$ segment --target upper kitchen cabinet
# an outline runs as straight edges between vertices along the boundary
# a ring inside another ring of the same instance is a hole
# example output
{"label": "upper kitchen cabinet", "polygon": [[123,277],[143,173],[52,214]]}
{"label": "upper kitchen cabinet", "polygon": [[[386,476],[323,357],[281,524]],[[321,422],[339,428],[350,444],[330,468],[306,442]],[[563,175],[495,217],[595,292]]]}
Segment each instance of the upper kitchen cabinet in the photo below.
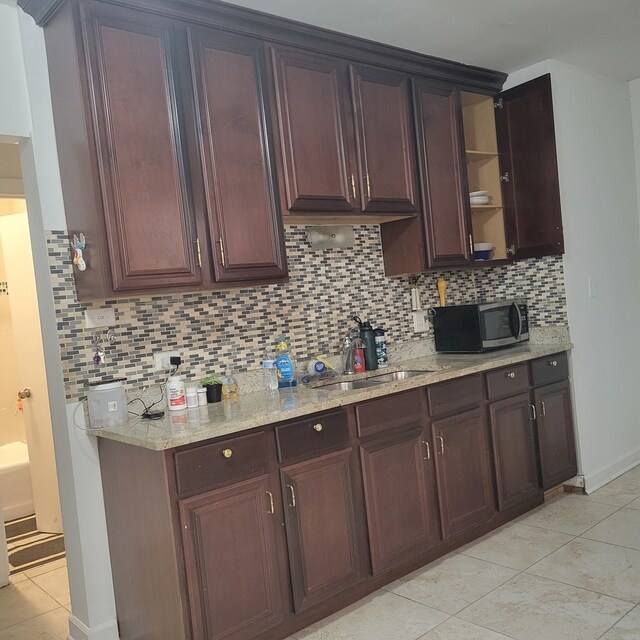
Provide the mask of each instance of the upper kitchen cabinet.
{"label": "upper kitchen cabinet", "polygon": [[507,258],[504,215],[502,196],[502,183],[510,178],[508,174],[502,171],[498,150],[495,117],[495,103],[493,97],[461,91],[462,120],[464,129],[464,150],[466,166],[468,190],[462,195],[470,200],[471,220],[470,243],[491,243],[494,248],[490,259],[499,260]]}
{"label": "upper kitchen cabinet", "polygon": [[283,185],[289,214],[330,212],[356,216],[364,214],[399,214],[410,215],[417,210],[415,167],[407,76],[366,66],[350,66],[347,61],[291,49],[273,47],[272,60],[283,168]]}
{"label": "upper kitchen cabinet", "polygon": [[231,284],[278,280],[287,275],[282,227],[269,132],[262,42],[207,28],[188,28],[185,23],[149,13],[100,3],[64,3],[45,30],[51,79],[54,114],[69,231],[86,235],[86,271],[73,270],[79,299],[103,298],[115,295],[215,288]]}
{"label": "upper kitchen cabinet", "polygon": [[[86,96],[80,96],[81,87],[71,71],[79,64],[63,64],[75,35],[62,42],[69,25],[61,17],[47,35],[51,53],[58,54],[51,65],[53,98],[68,226],[71,230],[84,233],[87,241],[85,256],[87,271],[77,273],[79,297],[103,297],[109,293],[148,290],[178,286],[196,288],[202,283],[195,215],[190,179],[183,103],[179,98],[185,88],[180,85],[176,33],[169,21],[148,16],[143,19],[133,12],[87,11],[85,15],[86,59],[88,83]],[[81,113],[84,97],[90,118]],[[85,120],[91,131],[80,130]],[[70,11],[72,5],[66,5],[62,11]]]}
{"label": "upper kitchen cabinet", "polygon": [[418,208],[413,130],[409,100],[409,78],[405,75],[371,67],[351,66],[352,89],[356,118],[356,130],[358,146],[361,204],[362,211],[369,213],[415,213]]}
{"label": "upper kitchen cabinet", "polygon": [[[548,75],[495,96],[449,88],[435,88],[430,82],[414,81],[414,96],[419,165],[424,204],[422,220],[391,222],[381,226],[386,275],[394,275],[441,267],[490,264],[496,261],[563,254],[563,241],[550,83]],[[494,248],[490,260],[480,263],[473,259],[473,243],[491,243]]]}
{"label": "upper kitchen cabinet", "polygon": [[266,107],[264,80],[264,56],[262,42],[214,30],[195,28],[187,30],[195,85],[208,220],[213,247],[215,278],[217,282],[242,281],[286,276],[286,260],[275,175],[271,153],[272,146],[266,123],[269,119]]}
{"label": "upper kitchen cabinet", "polygon": [[286,207],[291,212],[341,212],[352,213],[359,210],[357,169],[355,152],[353,122],[350,102],[344,88],[348,80],[348,65],[343,61],[290,49],[272,48],[271,52],[276,94],[279,132],[282,150],[284,188],[286,195]]}
{"label": "upper kitchen cabinet", "polygon": [[507,244],[515,259],[564,254],[564,245],[561,212],[550,74],[547,74],[500,94],[496,111],[497,131],[503,175],[508,175],[508,181],[503,184]]}

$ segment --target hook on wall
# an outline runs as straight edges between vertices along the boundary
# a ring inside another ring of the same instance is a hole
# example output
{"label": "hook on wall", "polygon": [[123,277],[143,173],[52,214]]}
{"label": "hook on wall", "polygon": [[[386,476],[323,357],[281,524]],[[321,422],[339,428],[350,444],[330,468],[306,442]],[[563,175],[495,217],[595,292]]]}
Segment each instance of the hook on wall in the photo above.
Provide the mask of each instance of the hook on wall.
{"label": "hook on wall", "polygon": [[93,361],[94,365],[101,365],[106,363],[106,356],[104,348],[105,343],[112,346],[116,343],[116,334],[113,329],[109,329],[104,334],[104,336],[97,332],[92,333],[91,337],[92,345],[94,350]]}

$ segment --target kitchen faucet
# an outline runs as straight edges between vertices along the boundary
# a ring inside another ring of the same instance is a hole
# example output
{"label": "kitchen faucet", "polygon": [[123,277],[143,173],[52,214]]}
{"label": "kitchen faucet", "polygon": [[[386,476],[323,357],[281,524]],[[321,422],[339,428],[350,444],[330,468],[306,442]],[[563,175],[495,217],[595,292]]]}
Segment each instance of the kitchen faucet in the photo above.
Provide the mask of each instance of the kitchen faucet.
{"label": "kitchen faucet", "polygon": [[359,336],[358,329],[354,328],[349,330],[343,341],[343,374],[349,375],[355,373],[355,352],[357,349],[366,347],[365,342]]}

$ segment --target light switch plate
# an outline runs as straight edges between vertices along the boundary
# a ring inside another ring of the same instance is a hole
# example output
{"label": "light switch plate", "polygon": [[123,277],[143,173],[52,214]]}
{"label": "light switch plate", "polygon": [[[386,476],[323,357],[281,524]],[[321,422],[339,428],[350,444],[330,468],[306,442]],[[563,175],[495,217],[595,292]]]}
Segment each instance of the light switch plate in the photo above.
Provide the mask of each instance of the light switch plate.
{"label": "light switch plate", "polygon": [[412,312],[413,318],[414,332],[419,333],[425,332],[429,331],[430,327],[429,318],[429,314],[428,310],[421,310]]}
{"label": "light switch plate", "polygon": [[115,312],[113,308],[104,308],[100,309],[85,309],[85,327],[88,329],[103,327],[110,327],[115,326],[116,322],[115,317]]}

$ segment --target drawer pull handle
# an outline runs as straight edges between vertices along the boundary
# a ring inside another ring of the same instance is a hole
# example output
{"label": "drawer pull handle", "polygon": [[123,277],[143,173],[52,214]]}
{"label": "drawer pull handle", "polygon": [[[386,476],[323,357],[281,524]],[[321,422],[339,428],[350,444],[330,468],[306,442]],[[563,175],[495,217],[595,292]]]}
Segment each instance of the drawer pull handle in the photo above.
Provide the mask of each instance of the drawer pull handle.
{"label": "drawer pull handle", "polygon": [[546,409],[544,401],[541,401],[540,404],[541,404],[542,414],[544,416],[546,416]]}
{"label": "drawer pull handle", "polygon": [[514,379],[516,376],[515,372],[511,371],[511,372],[506,373],[506,376],[511,379]]}
{"label": "drawer pull handle", "polygon": [[232,457],[233,453],[232,449],[228,448],[222,451],[222,454],[224,458],[228,459]]}
{"label": "drawer pull handle", "polygon": [[552,360],[551,362],[550,360],[548,364],[553,367],[557,367],[558,365],[558,364],[557,360]]}
{"label": "drawer pull handle", "polygon": [[537,417],[535,405],[531,404],[529,404],[529,405],[531,412],[531,420],[534,421],[536,420],[536,415]]}
{"label": "drawer pull handle", "polygon": [[425,445],[426,451],[426,458],[423,459],[428,460],[431,458],[430,450],[430,446],[429,443],[425,440],[423,440],[423,444]]}
{"label": "drawer pull handle", "polygon": [[323,430],[323,426],[321,423],[317,423],[313,425],[313,429],[317,432],[321,432]]}
{"label": "drawer pull handle", "polygon": [[286,487],[290,490],[291,494],[292,501],[290,505],[289,506],[293,508],[297,507],[296,506],[296,501],[294,487],[291,485],[287,484]]}
{"label": "drawer pull handle", "polygon": [[444,441],[442,436],[438,435],[437,438],[439,440],[440,444],[440,454],[443,455],[444,453]]}
{"label": "drawer pull handle", "polygon": [[268,495],[270,504],[270,509],[268,512],[270,515],[274,514],[274,501],[273,496],[271,492],[267,490],[266,493]]}

